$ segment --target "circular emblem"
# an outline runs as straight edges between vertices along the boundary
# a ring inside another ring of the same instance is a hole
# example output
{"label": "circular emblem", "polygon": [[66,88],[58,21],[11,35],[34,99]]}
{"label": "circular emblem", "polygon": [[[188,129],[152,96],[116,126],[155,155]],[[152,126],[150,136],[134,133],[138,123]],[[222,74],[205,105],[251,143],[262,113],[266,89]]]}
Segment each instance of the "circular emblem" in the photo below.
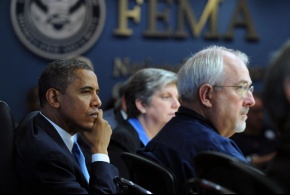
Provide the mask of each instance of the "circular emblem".
{"label": "circular emblem", "polygon": [[11,18],[13,27],[20,41],[30,50],[34,53],[45,58],[52,59],[68,58],[77,56],[83,53],[93,46],[102,32],[105,20],[105,0],[11,0]]}

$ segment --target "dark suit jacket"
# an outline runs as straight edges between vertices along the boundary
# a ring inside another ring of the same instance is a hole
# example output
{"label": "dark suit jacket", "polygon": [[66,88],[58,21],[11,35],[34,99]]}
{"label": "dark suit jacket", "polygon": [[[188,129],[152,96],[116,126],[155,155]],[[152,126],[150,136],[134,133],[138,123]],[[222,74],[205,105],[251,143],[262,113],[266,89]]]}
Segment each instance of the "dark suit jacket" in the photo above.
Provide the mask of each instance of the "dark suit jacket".
{"label": "dark suit jacket", "polygon": [[124,121],[124,122],[119,124],[113,131],[108,149],[109,156],[110,158],[110,162],[118,168],[120,173],[120,176],[129,179],[129,174],[125,165],[120,156],[123,152],[127,152],[136,153],[137,149],[144,147],[143,143],[140,141],[139,136],[135,129],[134,128],[128,121]]}
{"label": "dark suit jacket", "polygon": [[49,193],[47,194],[58,193],[64,194],[67,193],[71,194],[94,193],[116,193],[116,187],[112,179],[118,174],[118,170],[112,165],[106,162],[96,162],[92,163],[90,173],[90,181],[88,185],[75,159],[69,150],[56,130],[40,113],[35,116],[28,120],[24,120],[25,124],[21,123],[19,124],[19,128],[16,129],[15,141],[16,147],[16,167],[24,189],[26,193],[36,193],[40,194]]}

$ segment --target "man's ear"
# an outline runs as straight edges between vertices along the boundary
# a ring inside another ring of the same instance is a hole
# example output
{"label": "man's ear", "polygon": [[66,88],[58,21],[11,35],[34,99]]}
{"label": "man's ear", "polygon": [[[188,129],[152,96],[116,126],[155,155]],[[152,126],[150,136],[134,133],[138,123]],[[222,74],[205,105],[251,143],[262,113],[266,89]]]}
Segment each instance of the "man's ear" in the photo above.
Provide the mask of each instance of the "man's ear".
{"label": "man's ear", "polygon": [[290,101],[290,75],[286,77],[285,77],[283,85],[284,89],[284,92],[289,103]]}
{"label": "man's ear", "polygon": [[212,105],[212,98],[213,88],[211,85],[207,84],[204,84],[200,87],[199,92],[199,98],[202,104],[207,107],[211,107]]}
{"label": "man's ear", "polygon": [[47,90],[46,95],[47,102],[53,107],[58,108],[60,107],[59,95],[59,91],[53,88],[51,88]]}

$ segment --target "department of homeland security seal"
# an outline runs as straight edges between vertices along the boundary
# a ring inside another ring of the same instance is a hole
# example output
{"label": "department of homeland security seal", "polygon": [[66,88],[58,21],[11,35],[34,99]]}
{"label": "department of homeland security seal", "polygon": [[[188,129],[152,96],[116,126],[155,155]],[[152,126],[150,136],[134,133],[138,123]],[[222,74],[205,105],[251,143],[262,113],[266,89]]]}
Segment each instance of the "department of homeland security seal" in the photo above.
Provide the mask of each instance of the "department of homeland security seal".
{"label": "department of homeland security seal", "polygon": [[83,53],[93,46],[102,32],[105,20],[105,0],[11,0],[11,18],[13,27],[20,41],[30,50],[34,53],[42,57],[50,59],[68,58],[77,56]]}

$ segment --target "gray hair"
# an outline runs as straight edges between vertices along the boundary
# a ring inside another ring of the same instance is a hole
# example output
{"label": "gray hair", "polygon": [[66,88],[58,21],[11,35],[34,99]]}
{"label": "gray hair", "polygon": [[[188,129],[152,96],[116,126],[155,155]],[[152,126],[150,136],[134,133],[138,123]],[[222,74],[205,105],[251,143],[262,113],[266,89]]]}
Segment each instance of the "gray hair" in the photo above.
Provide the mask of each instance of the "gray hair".
{"label": "gray hair", "polygon": [[130,77],[126,83],[126,86],[124,90],[124,94],[126,102],[127,113],[129,118],[132,117],[137,117],[140,113],[136,106],[135,102],[138,98],[143,104],[148,105],[150,104],[152,97],[156,91],[160,90],[166,86],[170,84],[177,84],[177,74],[173,72],[167,70],[155,68],[145,68],[137,71]]}
{"label": "gray hair", "polygon": [[213,45],[206,48],[198,52],[188,59],[185,63],[180,69],[178,73],[178,90],[181,101],[186,102],[190,102],[188,103],[194,102],[197,97],[199,87],[206,83],[213,85],[224,82],[225,78],[224,71],[224,64],[223,60],[224,52],[229,52],[237,56],[242,59],[246,66],[248,65],[249,61],[248,56],[242,52],[237,50],[230,49],[220,46]]}

